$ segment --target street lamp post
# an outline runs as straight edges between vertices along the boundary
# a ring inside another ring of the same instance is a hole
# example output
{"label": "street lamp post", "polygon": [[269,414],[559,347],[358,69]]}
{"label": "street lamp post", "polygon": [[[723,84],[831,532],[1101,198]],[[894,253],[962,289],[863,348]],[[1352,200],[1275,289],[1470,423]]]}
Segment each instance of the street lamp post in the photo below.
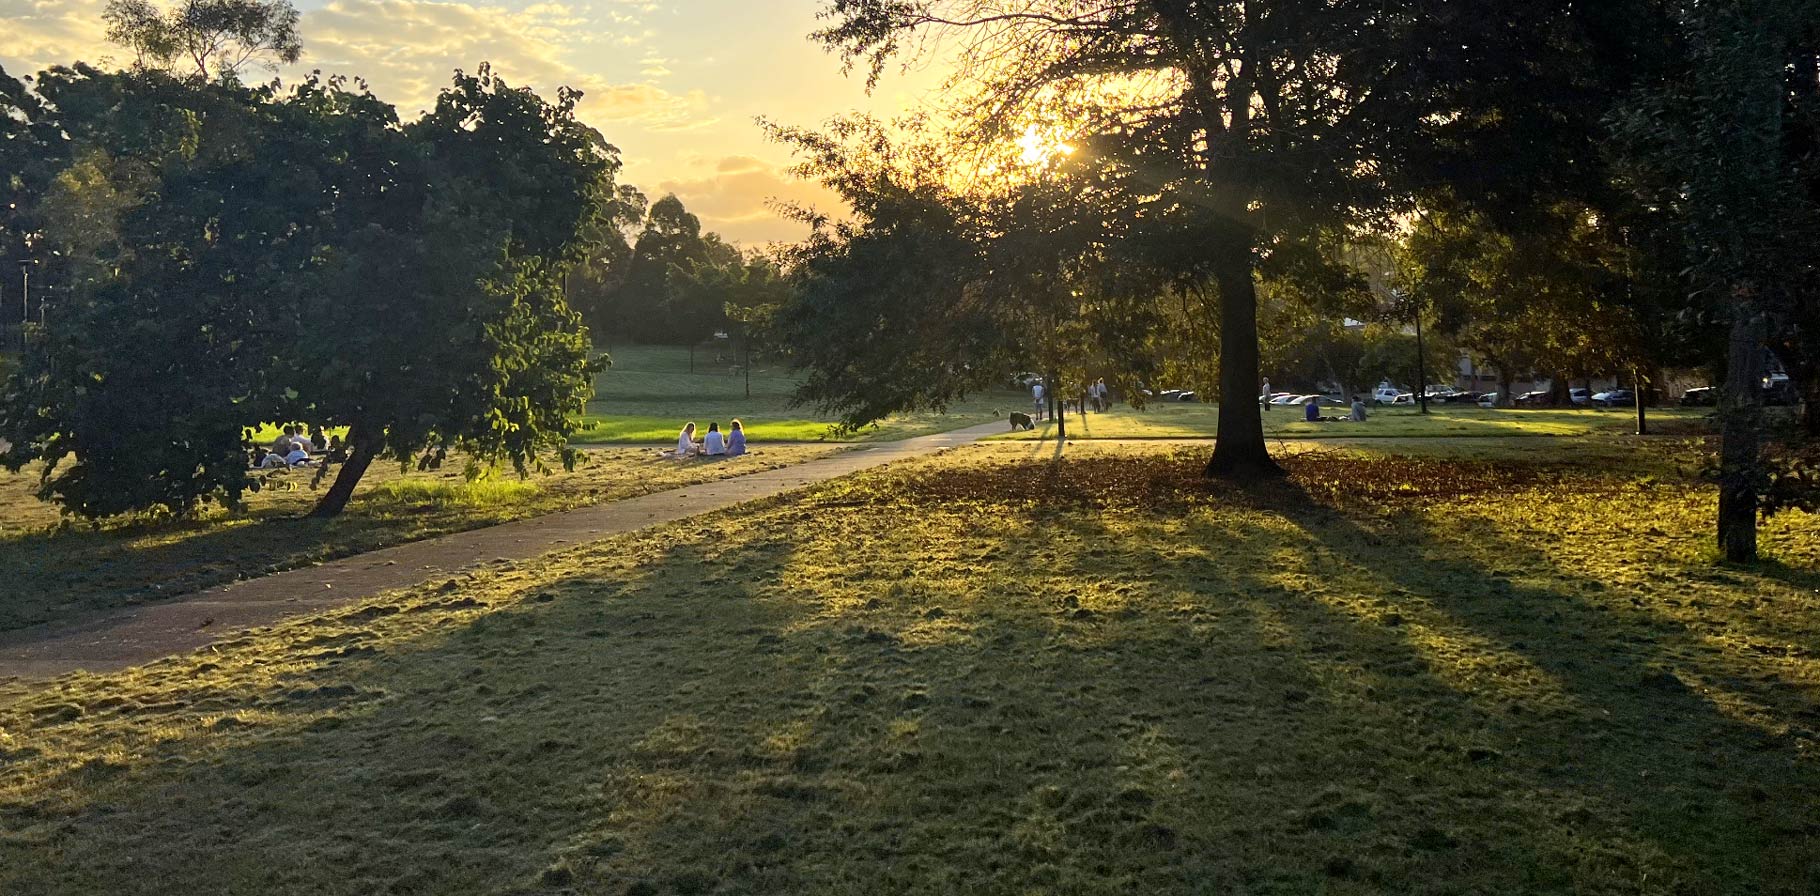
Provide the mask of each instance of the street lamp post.
{"label": "street lamp post", "polygon": [[1420,414],[1424,415],[1428,414],[1428,405],[1426,391],[1427,381],[1425,363],[1425,351],[1422,330],[1420,309],[1417,305],[1414,315],[1415,321],[1415,330],[1418,354],[1418,377],[1417,396]]}

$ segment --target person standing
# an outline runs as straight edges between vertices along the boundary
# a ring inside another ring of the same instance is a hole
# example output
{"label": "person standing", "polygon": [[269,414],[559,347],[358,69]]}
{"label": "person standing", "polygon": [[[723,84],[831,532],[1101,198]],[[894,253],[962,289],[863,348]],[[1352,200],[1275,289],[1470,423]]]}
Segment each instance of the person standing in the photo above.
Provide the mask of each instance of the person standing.
{"label": "person standing", "polygon": [[1040,420],[1044,419],[1044,383],[1039,379],[1033,382],[1032,388],[1034,412],[1033,416],[1035,420]]}
{"label": "person standing", "polygon": [[1099,378],[1096,382],[1093,388],[1093,397],[1096,411],[1102,413],[1107,409],[1108,401],[1108,389],[1103,378]]}
{"label": "person standing", "polygon": [[1268,411],[1270,407],[1270,400],[1272,396],[1271,385],[1269,380],[1266,376],[1262,381],[1260,396],[1260,406],[1263,411]]}

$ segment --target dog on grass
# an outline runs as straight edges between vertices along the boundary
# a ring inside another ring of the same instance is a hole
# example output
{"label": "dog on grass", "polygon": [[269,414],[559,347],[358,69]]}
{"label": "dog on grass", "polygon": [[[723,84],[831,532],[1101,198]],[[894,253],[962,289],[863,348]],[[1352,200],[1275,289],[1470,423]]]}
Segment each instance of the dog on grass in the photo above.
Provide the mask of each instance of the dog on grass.
{"label": "dog on grass", "polygon": [[1030,415],[1018,412],[1013,412],[1008,416],[1012,431],[1023,430],[1034,430],[1034,423]]}

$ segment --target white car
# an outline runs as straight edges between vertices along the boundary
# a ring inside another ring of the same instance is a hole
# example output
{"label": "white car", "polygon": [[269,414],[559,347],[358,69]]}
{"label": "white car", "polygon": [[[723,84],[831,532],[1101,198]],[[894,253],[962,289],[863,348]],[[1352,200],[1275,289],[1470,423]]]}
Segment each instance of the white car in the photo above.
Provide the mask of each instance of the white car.
{"label": "white car", "polygon": [[1477,405],[1482,408],[1496,408],[1499,394],[1495,391],[1482,394],[1477,400]]}
{"label": "white car", "polygon": [[1392,404],[1397,403],[1398,396],[1409,394],[1392,386],[1386,385],[1380,385],[1372,393],[1373,400],[1380,404]]}

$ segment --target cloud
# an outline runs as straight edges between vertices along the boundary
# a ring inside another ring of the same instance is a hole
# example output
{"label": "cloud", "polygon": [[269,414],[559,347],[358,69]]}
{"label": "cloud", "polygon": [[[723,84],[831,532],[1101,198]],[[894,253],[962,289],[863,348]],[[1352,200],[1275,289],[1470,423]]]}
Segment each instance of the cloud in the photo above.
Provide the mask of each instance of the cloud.
{"label": "cloud", "polygon": [[[661,59],[647,64],[643,82],[616,82],[577,62],[586,46],[600,40],[637,46],[651,37],[638,18],[649,4],[615,3],[597,14],[562,2],[539,2],[522,9],[440,0],[334,0],[304,12],[299,26],[305,49],[303,62],[282,73],[292,78],[313,69],[359,77],[407,117],[428,108],[456,68],[471,70],[485,60],[500,76],[548,95],[561,85],[584,91],[580,115],[600,127],[631,122],[657,130],[687,130],[711,125],[710,98],[700,90],[672,91],[656,83],[668,71]],[[0,19],[8,26],[0,41],[0,61],[21,74],[77,60],[125,62],[127,53],[106,43],[102,13],[106,0],[0,0]]]}
{"label": "cloud", "polygon": [[[655,129],[683,129],[710,125],[709,98],[700,91],[673,92],[653,83],[616,83],[573,62],[589,33],[598,33],[575,7],[559,3],[539,3],[520,10],[429,0],[334,0],[324,7],[305,14],[301,25],[309,66],[364,76],[376,91],[407,114],[427,107],[455,67],[470,69],[482,61],[491,62],[496,73],[514,83],[527,85],[547,94],[568,85],[584,92],[579,114],[598,125],[632,121]],[[643,33],[628,32],[617,39]]]}
{"label": "cloud", "polygon": [[778,165],[753,156],[735,155],[694,162],[692,176],[660,180],[650,192],[653,197],[674,192],[689,210],[701,218],[704,228],[733,241],[748,244],[796,241],[808,236],[807,226],[781,217],[774,204],[781,202],[810,206],[829,213],[841,213],[843,206],[836,195],[819,184],[798,179]]}
{"label": "cloud", "polygon": [[0,38],[0,59],[11,74],[22,75],[35,73],[55,64],[66,64],[79,60],[101,61],[104,56],[124,57],[125,52],[105,44],[104,0],[0,0],[0,22],[6,23],[5,36]]}

